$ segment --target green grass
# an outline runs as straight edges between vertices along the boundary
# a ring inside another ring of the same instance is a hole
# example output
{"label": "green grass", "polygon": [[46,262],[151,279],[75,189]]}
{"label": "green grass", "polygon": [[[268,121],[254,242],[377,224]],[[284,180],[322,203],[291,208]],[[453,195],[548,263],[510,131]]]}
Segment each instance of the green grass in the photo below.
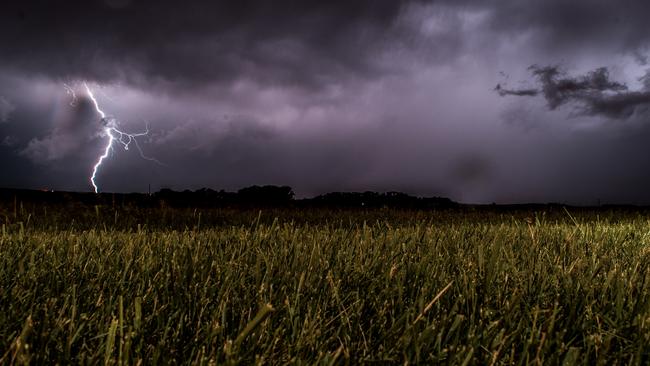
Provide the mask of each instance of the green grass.
{"label": "green grass", "polygon": [[258,211],[149,209],[100,207],[48,208],[6,205],[1,207],[0,258],[0,363],[69,364],[184,364],[237,363],[356,364],[365,362],[463,364],[642,364],[650,362],[650,215],[614,212],[551,213],[515,212],[505,214],[483,211],[410,212],[387,210],[362,211],[284,210]]}

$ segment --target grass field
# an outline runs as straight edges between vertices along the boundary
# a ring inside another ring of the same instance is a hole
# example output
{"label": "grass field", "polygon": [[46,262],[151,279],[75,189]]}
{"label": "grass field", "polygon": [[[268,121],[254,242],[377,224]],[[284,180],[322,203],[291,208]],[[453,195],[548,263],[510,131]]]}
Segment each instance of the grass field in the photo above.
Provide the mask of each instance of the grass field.
{"label": "grass field", "polygon": [[648,277],[650,258],[650,214],[607,211],[554,212],[467,210],[416,212],[388,210],[349,211],[305,210],[200,210],[161,208],[152,209],[101,207],[29,207],[16,203],[0,207],[0,363],[69,364],[251,364],[353,364],[386,361],[390,363],[489,364],[642,364],[650,362],[650,299]]}

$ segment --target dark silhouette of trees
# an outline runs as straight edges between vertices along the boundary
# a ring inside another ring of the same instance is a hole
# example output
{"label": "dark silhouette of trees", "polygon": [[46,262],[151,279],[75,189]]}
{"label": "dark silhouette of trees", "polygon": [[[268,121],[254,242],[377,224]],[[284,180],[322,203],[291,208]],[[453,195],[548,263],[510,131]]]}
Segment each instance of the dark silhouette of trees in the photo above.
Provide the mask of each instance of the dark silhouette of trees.
{"label": "dark silhouette of trees", "polygon": [[376,208],[388,207],[395,208],[446,208],[458,206],[457,204],[448,198],[438,197],[423,198],[411,196],[400,192],[392,192],[382,193],[367,191],[365,192],[333,192],[318,196],[310,200],[312,205],[319,206],[349,208],[357,207]]}
{"label": "dark silhouette of trees", "polygon": [[294,197],[294,193],[291,187],[287,186],[271,186],[273,185],[260,186],[254,185],[256,186],[247,187],[239,190],[237,193],[239,201],[246,204],[263,205],[285,205],[291,202]]}
{"label": "dark silhouette of trees", "polygon": [[188,190],[180,191],[164,188],[153,194],[134,193],[126,194],[117,193],[57,192],[28,190],[0,189],[0,201],[8,201],[16,199],[27,202],[56,203],[90,205],[128,205],[138,207],[156,207],[160,206],[205,208],[214,207],[242,207],[246,208],[265,207],[296,207],[307,208],[312,207],[335,208],[394,208],[417,209],[458,207],[458,204],[447,198],[438,197],[424,198],[411,196],[404,193],[396,192],[381,193],[368,191],[364,192],[332,192],[312,198],[296,199],[292,188],[288,186],[276,186],[270,185],[260,186],[256,185],[240,189],[236,192],[203,188],[193,191]]}

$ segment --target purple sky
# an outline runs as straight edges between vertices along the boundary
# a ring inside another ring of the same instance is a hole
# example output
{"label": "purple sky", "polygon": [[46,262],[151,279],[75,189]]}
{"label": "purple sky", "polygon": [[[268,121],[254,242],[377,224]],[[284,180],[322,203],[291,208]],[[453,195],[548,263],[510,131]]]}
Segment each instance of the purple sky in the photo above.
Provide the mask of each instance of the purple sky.
{"label": "purple sky", "polygon": [[[650,5],[647,1],[547,0],[460,1],[332,0],[243,0],[231,1],[113,0],[25,1],[9,0],[0,7],[0,187],[90,191],[89,175],[106,142],[100,119],[83,88],[84,80],[91,86],[103,110],[117,119],[123,131],[140,132],[149,124],[150,135],[139,140],[144,153],[163,162],[162,166],[140,158],[136,150],[114,149],[96,178],[102,192],[126,192],[165,188],[180,190],[205,187],[232,190],[255,184],[291,185],[299,196],[311,196],[330,191],[395,190],[417,195],[444,196],[463,202],[487,202],[650,203],[650,76],[647,58],[650,54]],[[76,90],[77,102],[73,104],[65,84]]]}

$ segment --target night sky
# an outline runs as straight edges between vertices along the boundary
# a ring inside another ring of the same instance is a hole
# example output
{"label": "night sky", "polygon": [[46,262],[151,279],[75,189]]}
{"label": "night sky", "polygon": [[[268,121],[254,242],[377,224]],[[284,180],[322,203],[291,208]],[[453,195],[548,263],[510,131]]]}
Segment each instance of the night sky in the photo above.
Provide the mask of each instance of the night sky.
{"label": "night sky", "polygon": [[168,187],[177,190],[207,188],[232,190],[256,184],[291,185],[300,198],[332,191],[399,191],[422,196],[444,196],[467,203],[561,202],[577,204],[616,203],[650,204],[650,3],[646,0],[504,0],[500,1],[294,0],[181,1],[163,0],[4,0],[0,6],[0,187],[91,191],[90,174],[107,141],[100,118],[82,84],[90,85],[101,108],[127,132],[141,132],[149,126],[149,135],[138,139],[143,152],[164,164],[142,159],[136,149],[115,148],[96,178],[103,192],[144,192]]}

